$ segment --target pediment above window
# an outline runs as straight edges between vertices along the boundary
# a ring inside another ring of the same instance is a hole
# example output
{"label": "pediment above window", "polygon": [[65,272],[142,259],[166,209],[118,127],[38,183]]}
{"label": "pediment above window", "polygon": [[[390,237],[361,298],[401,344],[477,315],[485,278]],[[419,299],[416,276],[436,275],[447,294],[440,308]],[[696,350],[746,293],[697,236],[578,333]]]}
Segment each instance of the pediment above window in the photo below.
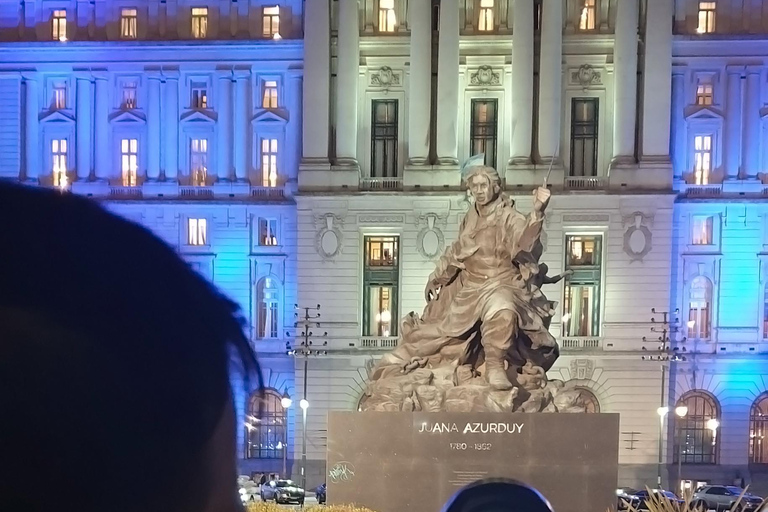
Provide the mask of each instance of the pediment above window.
{"label": "pediment above window", "polygon": [[192,110],[182,115],[180,121],[187,124],[211,124],[216,122],[217,118],[213,112],[201,110]]}
{"label": "pediment above window", "polygon": [[112,116],[110,120],[111,124],[126,125],[133,125],[137,124],[144,125],[146,121],[144,117],[132,111],[120,111]]}
{"label": "pediment above window", "polygon": [[686,117],[686,121],[696,121],[709,122],[714,121],[719,122],[724,120],[723,115],[719,111],[714,109],[710,107],[697,107],[692,111],[687,113]]}
{"label": "pediment above window", "polygon": [[273,110],[263,110],[258,112],[253,118],[251,122],[255,126],[279,128],[283,128],[287,124],[288,120]]}
{"label": "pediment above window", "polygon": [[66,111],[56,110],[44,114],[40,119],[40,122],[45,123],[65,123],[70,124],[75,122],[74,116],[70,113]]}

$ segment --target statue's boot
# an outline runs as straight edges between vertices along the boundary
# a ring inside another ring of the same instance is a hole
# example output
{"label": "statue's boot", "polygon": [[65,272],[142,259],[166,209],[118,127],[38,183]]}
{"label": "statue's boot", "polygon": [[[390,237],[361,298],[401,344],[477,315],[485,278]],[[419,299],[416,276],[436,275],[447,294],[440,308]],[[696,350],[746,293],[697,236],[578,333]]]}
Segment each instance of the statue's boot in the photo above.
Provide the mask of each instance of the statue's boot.
{"label": "statue's boot", "polygon": [[488,383],[493,390],[502,391],[510,390],[514,387],[508,378],[505,369],[504,371],[503,361],[494,361],[486,360],[487,377]]}

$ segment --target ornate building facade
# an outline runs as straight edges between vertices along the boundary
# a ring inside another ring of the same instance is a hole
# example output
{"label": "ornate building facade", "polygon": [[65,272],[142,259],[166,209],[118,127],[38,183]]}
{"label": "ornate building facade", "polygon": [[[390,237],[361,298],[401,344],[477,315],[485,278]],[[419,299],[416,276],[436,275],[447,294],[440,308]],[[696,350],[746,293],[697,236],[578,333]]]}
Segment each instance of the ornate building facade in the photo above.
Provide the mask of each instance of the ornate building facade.
{"label": "ornate building facade", "polygon": [[[293,305],[296,301],[296,244],[295,195],[300,155],[301,97],[303,69],[303,4],[293,0],[189,3],[173,1],[152,2],[141,0],[133,2],[0,2],[0,177],[93,197],[117,213],[154,231],[241,307],[266,370],[265,379],[270,388],[293,392],[293,365],[284,355],[285,326],[293,326]],[[290,434],[288,416],[271,393],[262,404],[252,400],[242,381],[234,383],[241,435],[243,471],[281,472],[284,447]],[[264,413],[258,422],[252,418],[254,410]]]}

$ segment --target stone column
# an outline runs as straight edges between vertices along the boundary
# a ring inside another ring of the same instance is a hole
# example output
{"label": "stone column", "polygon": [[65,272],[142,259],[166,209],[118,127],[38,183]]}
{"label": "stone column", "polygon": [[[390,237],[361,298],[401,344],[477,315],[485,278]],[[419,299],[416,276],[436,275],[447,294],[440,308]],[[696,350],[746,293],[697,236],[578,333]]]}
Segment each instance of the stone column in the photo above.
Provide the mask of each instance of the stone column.
{"label": "stone column", "polygon": [[686,105],[684,80],[685,72],[683,69],[674,69],[672,77],[671,114],[672,132],[672,137],[670,147],[670,155],[672,155],[674,176],[675,179],[681,179],[690,169],[687,168],[687,155],[688,147],[686,137],[684,110]]}
{"label": "stone column", "polygon": [[759,162],[761,140],[760,111],[761,102],[760,93],[760,68],[756,66],[748,66],[746,72],[746,79],[743,106],[743,121],[744,131],[742,155],[743,160],[741,178],[747,178],[754,179],[760,170],[760,160]]}
{"label": "stone column", "polygon": [[106,182],[110,176],[110,157],[112,148],[109,141],[109,129],[108,120],[109,110],[108,83],[106,74],[97,74],[95,78],[94,136],[95,156],[94,168],[97,181],[102,181]]}
{"label": "stone column", "polygon": [[328,166],[330,79],[330,11],[329,0],[315,0],[310,2],[305,2],[305,19],[313,22],[305,24],[304,39],[304,82],[310,86],[303,88],[303,163],[310,165]]}
{"label": "stone column", "polygon": [[164,135],[165,161],[164,176],[167,181],[176,181],[178,176],[179,128],[179,90],[178,73],[174,73],[170,74],[166,72],[166,78],[164,95],[165,128]]}
{"label": "stone column", "polygon": [[248,158],[247,153],[248,141],[250,137],[250,125],[249,114],[251,111],[249,99],[248,90],[250,70],[235,70],[235,76],[236,80],[235,91],[234,124],[233,133],[235,134],[234,139],[234,163],[236,180],[240,182],[247,182],[248,173]]}
{"label": "stone column", "polygon": [[727,67],[727,87],[726,91],[727,95],[725,109],[724,152],[724,160],[725,174],[727,179],[738,179],[739,174],[741,150],[742,102],[741,82],[743,67]]}
{"label": "stone column", "polygon": [[427,165],[429,156],[430,125],[431,83],[431,3],[426,1],[410,1],[408,5],[411,31],[410,36],[409,97],[408,128],[408,164],[413,165]]}
{"label": "stone column", "polygon": [[147,126],[147,167],[146,176],[148,181],[153,182],[159,180],[160,170],[160,154],[161,110],[160,92],[161,84],[159,74],[153,74],[148,77],[148,103]]}
{"label": "stone column", "polygon": [[643,106],[642,160],[657,160],[665,163],[669,162],[672,56],[672,30],[671,23],[673,12],[673,3],[668,0],[648,0],[646,12],[646,34],[643,94],[644,99]]}
{"label": "stone column", "polygon": [[539,78],[539,111],[538,144],[539,155],[543,163],[547,163],[553,160],[557,161],[559,156],[559,142],[561,137],[562,83],[562,50],[563,2],[559,0],[553,1],[543,1],[541,40],[541,58]]}
{"label": "stone column", "polygon": [[302,74],[298,71],[291,71],[288,76],[286,103],[289,119],[287,127],[286,146],[285,171],[289,181],[295,181],[298,176],[298,170],[301,154],[302,120]]}
{"label": "stone column", "polygon": [[614,109],[615,115],[613,123],[613,164],[634,164],[637,90],[638,40],[638,0],[621,0],[617,7],[617,16],[615,32],[614,57],[615,70],[614,95]]}
{"label": "stone column", "polygon": [[451,165],[458,165],[458,113],[459,91],[459,25],[460,21],[458,0],[442,0],[439,21],[438,79],[437,92],[437,124],[436,143],[438,164]]}
{"label": "stone column", "polygon": [[37,78],[36,76],[24,76],[25,92],[25,137],[24,141],[25,159],[25,176],[27,181],[37,183],[40,173],[40,157],[41,150],[39,142],[39,92]]}
{"label": "stone column", "polygon": [[76,76],[76,159],[77,181],[88,181],[91,169],[91,88],[90,75],[80,74]]}
{"label": "stone column", "polygon": [[512,85],[512,110],[510,134],[511,139],[510,164],[529,164],[532,144],[533,92],[534,37],[534,10],[533,3],[529,0],[514,0],[513,9]]}
{"label": "stone column", "polygon": [[338,45],[337,53],[338,57],[336,88],[336,150],[338,165],[357,166],[357,143],[358,89],[360,52],[359,47],[358,0],[339,0]]}
{"label": "stone column", "polygon": [[216,165],[218,181],[229,181],[231,176],[230,171],[232,167],[231,162],[231,145],[232,113],[231,98],[232,76],[231,72],[227,72],[219,76],[218,83],[218,91],[216,108],[218,116],[216,130],[217,135],[216,142],[216,148],[217,160]]}

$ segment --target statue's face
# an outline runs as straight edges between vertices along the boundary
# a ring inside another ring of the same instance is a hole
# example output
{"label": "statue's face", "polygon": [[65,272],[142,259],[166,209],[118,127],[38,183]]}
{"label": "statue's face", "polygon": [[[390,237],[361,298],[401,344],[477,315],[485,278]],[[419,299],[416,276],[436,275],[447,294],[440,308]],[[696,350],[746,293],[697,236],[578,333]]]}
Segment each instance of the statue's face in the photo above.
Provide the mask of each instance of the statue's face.
{"label": "statue's face", "polygon": [[491,184],[491,180],[486,176],[482,175],[475,175],[470,178],[468,185],[471,193],[477,204],[481,205],[485,205],[492,201],[497,195],[499,191],[499,187]]}

